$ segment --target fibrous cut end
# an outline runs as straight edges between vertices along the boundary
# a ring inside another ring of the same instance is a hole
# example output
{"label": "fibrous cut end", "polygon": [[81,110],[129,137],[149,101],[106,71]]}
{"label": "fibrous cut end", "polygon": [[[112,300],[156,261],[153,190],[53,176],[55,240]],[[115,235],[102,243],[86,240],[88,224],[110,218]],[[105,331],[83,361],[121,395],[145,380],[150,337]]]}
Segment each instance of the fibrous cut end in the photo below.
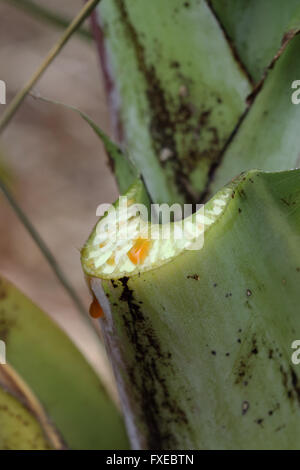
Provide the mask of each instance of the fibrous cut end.
{"label": "fibrous cut end", "polygon": [[126,275],[133,275],[146,270],[153,269],[171,260],[185,250],[200,250],[204,242],[204,232],[216,219],[222,212],[231,193],[230,189],[224,190],[222,194],[214,198],[205,207],[201,206],[197,212],[183,219],[162,224],[149,222],[147,208],[140,203],[137,196],[138,192],[133,185],[125,196],[120,197],[116,204],[111,206],[97,224],[82,251],[82,262],[85,272],[89,275],[102,278],[119,278]]}

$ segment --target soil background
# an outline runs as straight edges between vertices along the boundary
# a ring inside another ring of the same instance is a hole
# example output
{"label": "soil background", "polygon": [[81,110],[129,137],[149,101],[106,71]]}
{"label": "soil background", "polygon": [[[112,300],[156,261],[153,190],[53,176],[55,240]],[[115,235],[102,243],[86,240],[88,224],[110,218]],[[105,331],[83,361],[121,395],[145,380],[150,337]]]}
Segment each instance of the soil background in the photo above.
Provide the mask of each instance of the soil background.
{"label": "soil background", "polygon": [[[73,112],[51,104],[45,104],[28,96],[1,137],[1,164],[9,174],[9,181],[16,199],[59,262],[65,274],[72,283],[87,309],[91,300],[80,266],[79,251],[96,221],[96,209],[99,203],[114,201],[118,193],[116,186],[107,164],[107,159],[101,143],[85,122]],[[103,368],[103,353],[94,332],[88,328],[66,293],[56,278],[39,250],[8,205],[2,194],[0,194],[0,272],[15,284],[59,323],[77,343],[97,370]],[[50,66],[34,90],[46,97],[73,105],[90,115],[105,131],[110,132],[109,119],[101,71],[95,45],[74,34],[58,57]],[[48,52],[62,34],[61,30],[33,18],[6,1],[0,2],[0,79],[7,83],[7,104],[21,88],[41,63]],[[38,0],[38,3],[59,12],[72,19],[82,6],[82,0]],[[5,110],[5,105],[0,105],[0,114]]]}

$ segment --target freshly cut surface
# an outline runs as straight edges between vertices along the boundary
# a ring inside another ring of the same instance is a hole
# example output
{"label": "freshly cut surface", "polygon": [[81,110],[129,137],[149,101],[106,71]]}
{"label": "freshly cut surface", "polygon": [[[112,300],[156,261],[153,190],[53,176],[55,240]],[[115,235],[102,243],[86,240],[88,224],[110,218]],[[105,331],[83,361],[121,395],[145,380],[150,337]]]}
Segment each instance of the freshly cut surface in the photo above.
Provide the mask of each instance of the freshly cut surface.
{"label": "freshly cut surface", "polygon": [[[99,221],[82,251],[82,263],[87,274],[98,277],[118,278],[124,275],[131,275],[157,267],[171,260],[185,250],[200,250],[203,245],[205,229],[209,227],[223,211],[231,194],[231,188],[226,188],[210,201],[205,208],[201,206],[198,211],[187,218],[163,224],[149,222],[142,213],[146,206],[140,204],[140,194],[142,194],[142,183],[138,180],[129,190],[127,194],[108,210],[106,215]],[[162,210],[166,207],[161,206]]]}

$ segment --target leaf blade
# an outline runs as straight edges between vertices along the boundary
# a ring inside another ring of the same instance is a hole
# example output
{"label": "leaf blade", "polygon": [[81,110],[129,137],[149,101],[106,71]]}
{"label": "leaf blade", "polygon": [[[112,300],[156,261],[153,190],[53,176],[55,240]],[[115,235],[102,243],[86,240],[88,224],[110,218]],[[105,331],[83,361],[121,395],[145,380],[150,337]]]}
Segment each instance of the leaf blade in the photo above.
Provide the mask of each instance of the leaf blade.
{"label": "leaf blade", "polygon": [[33,390],[52,419],[69,447],[77,449],[119,448],[126,448],[127,440],[119,412],[108,396],[95,373],[80,353],[62,331],[37,307],[33,304],[9,282],[1,278],[1,315],[0,337],[6,342],[7,360],[16,370]]}
{"label": "leaf blade", "polygon": [[281,54],[275,61],[272,68],[268,71],[264,81],[245,117],[215,170],[210,187],[210,195],[220,188],[234,176],[239,173],[254,168],[258,168],[268,171],[286,170],[299,167],[299,137],[298,126],[300,107],[294,104],[291,99],[293,90],[290,85],[300,73],[300,63],[297,59],[300,40],[300,36],[295,31],[295,36],[291,36]]}

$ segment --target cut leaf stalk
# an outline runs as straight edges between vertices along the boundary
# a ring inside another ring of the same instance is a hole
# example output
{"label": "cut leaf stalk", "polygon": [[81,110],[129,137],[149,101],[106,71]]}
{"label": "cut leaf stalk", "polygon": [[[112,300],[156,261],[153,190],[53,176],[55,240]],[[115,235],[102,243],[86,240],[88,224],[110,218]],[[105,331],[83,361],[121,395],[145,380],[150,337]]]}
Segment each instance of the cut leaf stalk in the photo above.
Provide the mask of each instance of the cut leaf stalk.
{"label": "cut leaf stalk", "polygon": [[[161,252],[148,266],[145,261],[129,273],[121,259],[112,273],[108,274],[104,263],[94,270],[91,286],[105,313],[105,317],[101,321],[108,349],[114,365],[131,441],[134,448],[167,449],[298,449],[300,374],[291,362],[291,345],[300,330],[299,307],[300,255],[299,251],[300,229],[300,170],[271,173],[251,171],[237,179],[206,205],[212,211],[218,199],[225,200],[225,206],[205,230],[205,246],[199,251],[179,250],[164,260]],[[87,274],[91,275],[90,266],[83,255],[83,266]],[[92,248],[92,237],[84,251]]]}

